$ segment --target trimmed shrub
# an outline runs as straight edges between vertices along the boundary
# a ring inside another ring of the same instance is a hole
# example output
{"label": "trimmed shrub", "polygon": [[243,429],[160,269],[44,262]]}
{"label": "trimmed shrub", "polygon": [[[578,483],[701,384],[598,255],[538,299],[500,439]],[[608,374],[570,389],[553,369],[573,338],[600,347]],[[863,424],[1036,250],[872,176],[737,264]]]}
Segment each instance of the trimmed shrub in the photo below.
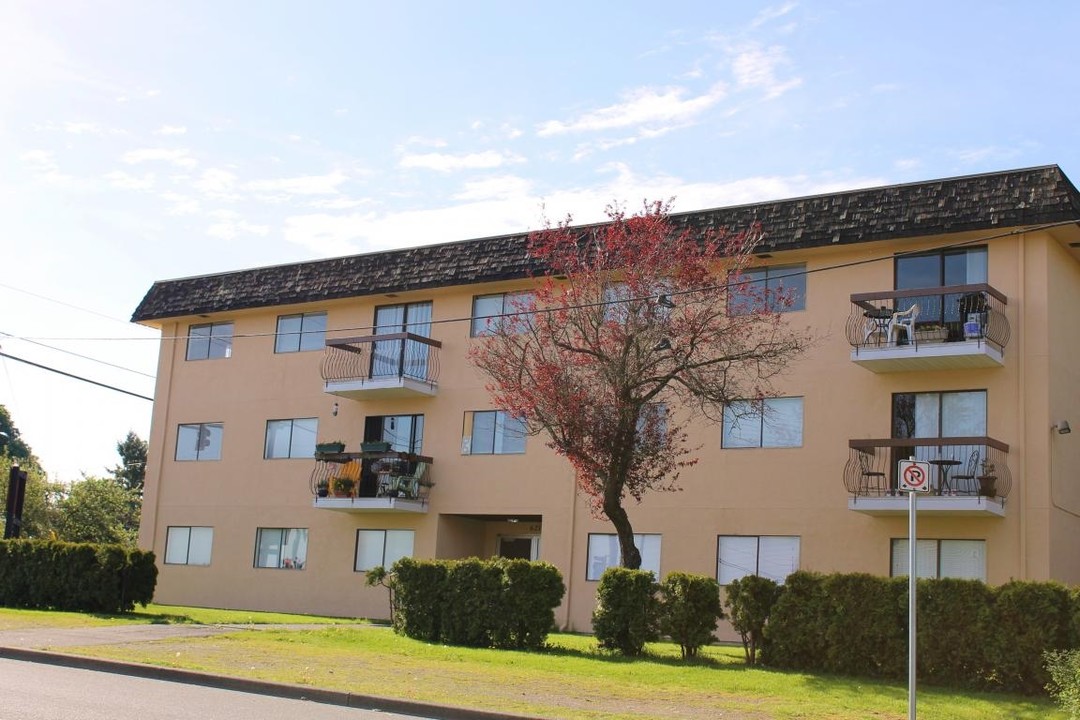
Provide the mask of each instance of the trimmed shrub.
{"label": "trimmed shrub", "polygon": [[448,571],[448,562],[438,560],[418,561],[411,558],[402,558],[392,565],[392,589],[394,596],[393,628],[398,633],[414,639],[430,642],[441,641],[441,628],[442,608],[444,604]]}
{"label": "trimmed shrub", "polygon": [[501,568],[493,562],[470,558],[449,563],[444,589],[441,624],[441,640],[448,644],[478,647],[491,646],[496,627],[507,617],[503,611],[504,597],[504,575]]}
{"label": "trimmed shrub", "polygon": [[755,575],[748,575],[729,583],[726,587],[725,605],[730,611],[730,621],[733,627],[739,634],[743,643],[745,658],[748,665],[756,664],[758,650],[763,643],[764,631],[771,612],[781,592],[779,585],[773,580]]}
{"label": "trimmed shrub", "polygon": [[761,650],[761,663],[774,667],[798,670],[816,670],[824,667],[823,656],[825,644],[825,625],[828,614],[828,599],[824,590],[825,575],[806,571],[797,571],[788,576],[771,611],[768,623],[764,631],[764,639]]}
{"label": "trimmed shrub", "polygon": [[636,570],[620,567],[609,567],[601,576],[597,591],[597,605],[592,617],[594,634],[601,648],[620,652],[628,656],[641,655],[646,642],[658,640],[658,616],[657,585],[651,571]]}
{"label": "trimmed shrub", "polygon": [[993,623],[995,631],[986,647],[992,685],[1004,690],[1031,694],[1043,692],[1051,678],[1043,663],[1043,652],[1069,648],[1071,637],[1072,610],[1069,591],[1062,585],[1051,582],[1033,582],[1013,581],[994,589]]}
{"label": "trimmed shrub", "polygon": [[131,612],[136,604],[145,605],[152,600],[157,574],[153,553],[113,545],[32,540],[0,540],[0,606],[110,613]]}
{"label": "trimmed shrub", "polygon": [[678,572],[668,574],[660,586],[660,615],[659,624],[660,632],[679,645],[684,659],[696,657],[700,647],[713,641],[718,619],[723,617],[719,593],[720,588],[716,580],[707,576]]}
{"label": "trimmed shrub", "polygon": [[[981,689],[986,687],[989,672],[984,649],[988,639],[994,636],[992,605],[993,591],[981,581],[945,578],[918,581],[918,611],[917,632],[919,677],[931,683],[958,688]],[[907,595],[905,591],[902,602],[906,609]]]}
{"label": "trimmed shrub", "polygon": [[555,626],[555,612],[565,593],[565,586],[561,574],[554,565],[544,562],[531,562],[519,559],[510,560],[502,559],[495,561],[505,575],[503,616],[495,629],[493,639],[495,647],[526,649],[537,649],[543,646],[551,629]]}
{"label": "trimmed shrub", "polygon": [[1049,651],[1044,654],[1045,665],[1051,679],[1047,689],[1064,711],[1068,713],[1071,718],[1080,718],[1080,650],[1069,650],[1067,651]]}
{"label": "trimmed shrub", "polygon": [[828,599],[825,632],[826,671],[850,675],[860,675],[878,678],[904,678],[906,671],[907,645],[906,600],[907,577],[887,578],[857,573],[832,575],[825,578],[824,591]]}

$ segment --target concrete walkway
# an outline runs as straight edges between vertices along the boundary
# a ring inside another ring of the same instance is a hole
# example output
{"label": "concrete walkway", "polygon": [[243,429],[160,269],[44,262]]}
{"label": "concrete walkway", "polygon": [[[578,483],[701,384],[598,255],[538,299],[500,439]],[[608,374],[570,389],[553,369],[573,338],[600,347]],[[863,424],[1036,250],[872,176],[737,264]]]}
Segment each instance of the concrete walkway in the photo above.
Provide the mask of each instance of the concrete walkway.
{"label": "concrete walkway", "polygon": [[147,624],[73,628],[35,628],[0,631],[0,658],[4,658],[192,684],[250,693],[402,714],[438,720],[539,720],[522,715],[460,708],[294,685],[215,675],[201,672],[78,656],[41,649],[99,645],[134,644],[169,639],[219,635],[224,633],[281,629],[306,630],[328,627],[323,625],[245,625]]}

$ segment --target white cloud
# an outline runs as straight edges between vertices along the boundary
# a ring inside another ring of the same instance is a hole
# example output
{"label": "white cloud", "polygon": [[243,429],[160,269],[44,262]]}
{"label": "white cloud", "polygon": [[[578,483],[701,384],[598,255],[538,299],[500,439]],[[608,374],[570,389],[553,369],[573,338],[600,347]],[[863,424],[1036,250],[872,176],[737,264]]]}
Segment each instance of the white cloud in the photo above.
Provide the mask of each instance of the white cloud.
{"label": "white cloud", "polygon": [[61,173],[53,152],[44,150],[32,150],[21,154],[20,159],[34,175],[35,180],[44,184],[58,187],[71,185],[76,181],[73,176]]}
{"label": "white cloud", "polygon": [[144,162],[161,161],[168,162],[180,167],[190,168],[198,164],[197,160],[190,155],[190,151],[186,149],[146,148],[126,152],[121,159],[128,164],[139,164]]}
{"label": "white cloud", "polygon": [[732,62],[732,72],[739,89],[759,89],[765,92],[766,99],[772,99],[802,84],[801,78],[795,77],[781,81],[776,76],[778,67],[789,64],[786,52],[782,47],[776,46],[765,48],[755,45],[749,45],[737,50]]}
{"label": "white cloud", "polygon": [[460,155],[437,153],[416,154],[406,155],[401,158],[399,165],[405,168],[421,168],[433,170],[440,172],[449,172],[467,169],[488,169],[502,166],[507,164],[522,163],[526,161],[524,157],[512,153],[489,150],[484,152]]}
{"label": "white cloud", "polygon": [[167,136],[182,135],[186,134],[187,130],[186,126],[180,126],[164,125],[154,132],[157,134]]}
{"label": "white cloud", "polygon": [[511,175],[502,175],[464,183],[464,189],[453,196],[457,200],[469,200],[474,201],[481,200],[504,199],[515,197],[528,196],[531,184],[527,179]]}
{"label": "white cloud", "polygon": [[751,29],[757,28],[773,20],[784,16],[791,12],[798,4],[794,2],[789,2],[779,6],[768,7],[764,9],[751,21],[750,26]]}
{"label": "white cloud", "polygon": [[243,189],[265,194],[261,199],[272,201],[284,199],[294,195],[332,195],[340,192],[338,186],[350,179],[342,171],[335,171],[326,175],[313,175],[253,181],[244,184]]}
{"label": "white cloud", "polygon": [[78,135],[87,134],[102,134],[103,130],[96,123],[82,122],[64,122],[63,127],[65,132]]}
{"label": "white cloud", "polygon": [[225,170],[211,168],[204,171],[198,180],[192,183],[193,187],[201,193],[210,197],[226,200],[235,200],[240,197],[235,191],[238,177],[233,173]]}
{"label": "white cloud", "polygon": [[688,122],[726,97],[726,88],[719,82],[702,95],[686,98],[687,89],[682,87],[657,88],[640,88],[627,94],[623,102],[586,113],[576,119],[566,122],[551,119],[538,127],[537,134],[543,137],[575,132],[605,130],[657,123],[669,125]]}
{"label": "white cloud", "polygon": [[416,135],[414,135],[407,138],[398,149],[401,150],[405,147],[412,145],[417,145],[425,147],[441,148],[447,146],[447,141],[441,138],[432,138]]}
{"label": "white cloud", "polygon": [[961,150],[952,150],[948,153],[964,164],[976,164],[984,162],[988,160],[1003,161],[1013,158],[1020,154],[1020,150],[1015,148],[1005,148],[992,145],[978,148],[972,148]]}
{"label": "white cloud", "polygon": [[200,213],[201,207],[199,201],[192,197],[173,192],[165,192],[158,196],[172,205],[166,209],[166,214],[176,216],[192,215]]}
{"label": "white cloud", "polygon": [[899,170],[906,171],[915,169],[922,165],[922,161],[916,158],[904,158],[894,161],[894,167]]}
{"label": "white cloud", "polygon": [[340,117],[346,116],[350,111],[346,108],[336,108],[333,113],[335,116]]}
{"label": "white cloud", "polygon": [[342,198],[324,199],[319,199],[311,201],[308,205],[313,208],[326,210],[343,209],[351,209],[365,205],[372,204],[373,200],[367,198],[357,199]]}
{"label": "white cloud", "polygon": [[207,230],[208,235],[225,240],[232,240],[241,234],[251,234],[259,236],[266,236],[269,232],[269,226],[252,224],[243,219],[238,213],[225,210],[219,210],[210,214],[220,221],[212,225]]}
{"label": "white cloud", "polygon": [[120,170],[115,170],[102,176],[115,188],[131,190],[149,190],[155,185],[155,174],[149,173],[141,177],[141,178]]}

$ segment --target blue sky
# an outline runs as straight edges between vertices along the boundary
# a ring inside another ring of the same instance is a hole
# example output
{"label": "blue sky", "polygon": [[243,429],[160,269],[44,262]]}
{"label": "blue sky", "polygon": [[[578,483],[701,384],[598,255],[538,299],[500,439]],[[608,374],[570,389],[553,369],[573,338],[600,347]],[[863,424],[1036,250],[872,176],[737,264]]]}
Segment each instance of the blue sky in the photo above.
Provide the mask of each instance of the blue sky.
{"label": "blue sky", "polygon": [[[1073,56],[1080,5],[1064,2],[621,2],[617,3],[399,2],[0,2],[0,258],[0,348],[3,352],[151,396],[157,355],[156,333],[126,321],[153,280],[519,231],[539,226],[542,216],[597,220],[608,202],[674,197],[677,211],[1053,163],[1080,182],[1078,77]],[[117,461],[114,445],[130,428],[147,438],[151,403],[0,358],[0,399],[56,480],[101,473]]]}

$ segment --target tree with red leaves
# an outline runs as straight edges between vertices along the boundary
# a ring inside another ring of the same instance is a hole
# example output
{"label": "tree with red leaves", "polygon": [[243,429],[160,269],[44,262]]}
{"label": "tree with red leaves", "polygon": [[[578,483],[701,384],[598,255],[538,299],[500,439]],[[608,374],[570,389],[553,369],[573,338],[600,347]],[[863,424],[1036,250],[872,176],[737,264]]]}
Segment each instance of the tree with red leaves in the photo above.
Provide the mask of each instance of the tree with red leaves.
{"label": "tree with red leaves", "polygon": [[548,270],[533,292],[507,296],[513,306],[470,348],[470,360],[489,377],[488,389],[495,406],[523,419],[530,434],[545,433],[548,446],[571,461],[580,490],[589,498],[594,515],[608,517],[618,534],[623,567],[639,568],[641,560],[624,502],[628,496],[638,501],[650,490],[676,490],[680,470],[696,463],[686,429],[699,416],[718,421],[727,402],[770,396],[771,382],[809,343],[809,334],[793,330],[780,312],[793,300],[791,292],[767,290],[743,278],[761,234],[756,227],[740,233],[695,233],[671,221],[668,203],[652,203],[631,217],[615,206],[607,209],[608,221],[596,226],[572,227],[569,220],[530,235],[529,254]]}

